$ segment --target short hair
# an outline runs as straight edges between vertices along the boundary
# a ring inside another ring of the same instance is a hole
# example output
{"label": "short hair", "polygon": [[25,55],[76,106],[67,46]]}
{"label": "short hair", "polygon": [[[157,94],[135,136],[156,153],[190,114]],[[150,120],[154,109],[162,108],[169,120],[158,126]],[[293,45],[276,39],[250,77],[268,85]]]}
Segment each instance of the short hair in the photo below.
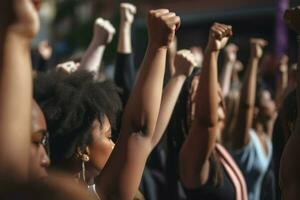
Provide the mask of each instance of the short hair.
{"label": "short hair", "polygon": [[50,137],[50,155],[51,161],[54,166],[62,164],[66,159],[70,159],[76,152],[76,148],[79,147],[84,148],[92,142],[91,129],[93,122],[97,118],[102,126],[106,115],[113,128],[115,126],[117,115],[121,109],[121,103],[118,92],[118,89],[112,81],[107,81],[101,82],[94,80],[92,73],[81,70],[69,75],[58,72],[52,72],[45,74],[40,74],[34,81],[34,97],[40,106],[45,116]]}

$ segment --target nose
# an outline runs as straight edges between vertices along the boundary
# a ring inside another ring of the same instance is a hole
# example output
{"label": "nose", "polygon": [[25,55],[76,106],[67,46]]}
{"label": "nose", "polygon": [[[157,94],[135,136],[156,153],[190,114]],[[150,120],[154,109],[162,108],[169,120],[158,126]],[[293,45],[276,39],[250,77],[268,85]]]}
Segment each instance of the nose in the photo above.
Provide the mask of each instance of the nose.
{"label": "nose", "polygon": [[47,153],[46,152],[44,147],[42,145],[41,150],[41,165],[46,168],[49,167],[51,162],[50,163],[50,159]]}

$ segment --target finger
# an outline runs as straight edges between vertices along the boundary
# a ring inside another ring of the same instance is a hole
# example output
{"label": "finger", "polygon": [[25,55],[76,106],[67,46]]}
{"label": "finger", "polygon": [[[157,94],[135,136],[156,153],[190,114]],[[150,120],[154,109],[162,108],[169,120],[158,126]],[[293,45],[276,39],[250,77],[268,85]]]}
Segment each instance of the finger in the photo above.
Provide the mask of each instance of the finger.
{"label": "finger", "polygon": [[167,22],[168,26],[174,28],[174,30],[178,30],[180,26],[181,22],[180,17],[176,16],[174,17],[172,17],[167,20]]}
{"label": "finger", "polygon": [[164,20],[167,20],[176,16],[177,15],[173,12],[169,12],[169,13],[164,14],[160,17]]}
{"label": "finger", "polygon": [[168,9],[159,9],[157,10],[152,10],[151,9],[150,14],[156,15],[154,16],[159,17],[170,12],[169,11]]}
{"label": "finger", "polygon": [[218,31],[218,28],[214,26],[214,28],[213,26],[211,30],[212,32],[211,33],[213,37],[217,39],[221,39],[222,33],[219,29]]}
{"label": "finger", "polygon": [[126,3],[122,3],[121,2],[120,7],[124,9],[128,9],[131,14],[136,14],[136,6],[132,5],[134,4]]}

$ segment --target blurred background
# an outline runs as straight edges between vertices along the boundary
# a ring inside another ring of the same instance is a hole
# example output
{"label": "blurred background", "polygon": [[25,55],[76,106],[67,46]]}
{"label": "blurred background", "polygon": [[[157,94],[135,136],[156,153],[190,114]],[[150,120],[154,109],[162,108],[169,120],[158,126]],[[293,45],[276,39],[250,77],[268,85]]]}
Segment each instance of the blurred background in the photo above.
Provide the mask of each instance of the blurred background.
{"label": "blurred background", "polygon": [[[287,30],[282,20],[283,12],[287,7],[291,7],[300,4],[300,0],[211,0],[207,1],[195,0],[133,0],[127,1],[136,5],[138,10],[133,30],[133,41],[136,63],[140,63],[143,56],[147,41],[146,20],[148,9],[167,8],[175,12],[181,16],[182,20],[182,25],[177,35],[179,49],[194,46],[198,46],[205,47],[209,28],[214,21],[233,25],[234,35],[231,41],[237,44],[240,48],[238,56],[243,63],[247,62],[249,51],[249,37],[261,37],[269,41],[269,45],[266,50],[264,59],[266,70],[272,71],[274,58],[286,53],[290,55],[290,61],[294,62],[296,56],[294,52],[296,47],[295,39],[295,35]],[[39,35],[34,44],[36,47],[40,41],[48,40],[53,49],[53,63],[61,62],[80,54],[85,51],[92,37],[93,23],[96,18],[100,16],[111,21],[118,31],[119,17],[119,4],[124,1],[110,0],[44,0],[41,11],[42,28]],[[113,64],[116,51],[116,46],[117,36],[115,36],[113,42],[108,47],[105,53],[104,60],[105,65]]]}

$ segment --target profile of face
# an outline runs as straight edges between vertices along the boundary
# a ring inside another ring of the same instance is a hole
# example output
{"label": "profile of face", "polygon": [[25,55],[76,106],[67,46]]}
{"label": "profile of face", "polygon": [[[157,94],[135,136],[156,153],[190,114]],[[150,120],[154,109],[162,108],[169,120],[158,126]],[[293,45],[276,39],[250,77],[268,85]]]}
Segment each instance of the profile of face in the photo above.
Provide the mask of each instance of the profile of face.
{"label": "profile of face", "polygon": [[42,179],[46,177],[47,177],[47,168],[50,164],[50,160],[46,152],[45,147],[45,146],[47,142],[47,128],[45,119],[43,114],[40,108],[37,104],[38,103],[34,102],[32,108],[32,132],[31,137],[30,154],[29,171],[29,175],[31,179]]}
{"label": "profile of face", "polygon": [[259,101],[259,115],[265,119],[268,119],[273,118],[273,117],[276,113],[276,107],[275,103],[272,98],[270,92],[267,90],[265,90],[261,92]]}
{"label": "profile of face", "polygon": [[111,154],[115,144],[112,140],[112,136],[111,125],[106,115],[101,126],[99,119],[95,119],[92,125],[92,142],[88,147],[88,151],[89,161],[87,164],[89,172],[90,173],[94,176],[97,176],[101,171],[104,167],[108,159]]}

